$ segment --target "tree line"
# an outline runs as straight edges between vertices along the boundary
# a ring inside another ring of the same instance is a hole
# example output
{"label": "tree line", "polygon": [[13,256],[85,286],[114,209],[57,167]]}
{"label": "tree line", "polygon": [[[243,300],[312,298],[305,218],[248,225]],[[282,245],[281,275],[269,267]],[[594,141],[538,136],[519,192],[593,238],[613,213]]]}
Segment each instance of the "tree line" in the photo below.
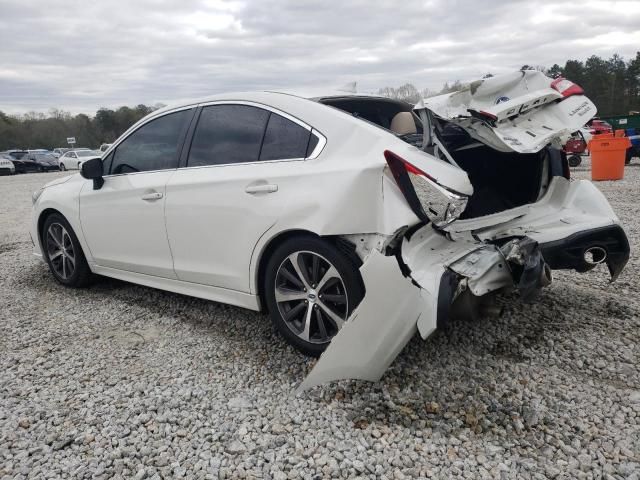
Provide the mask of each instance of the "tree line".
{"label": "tree line", "polygon": [[[569,60],[562,66],[555,63],[552,67],[523,65],[520,70],[529,70],[533,69],[541,71],[553,78],[564,77],[578,84],[584,89],[585,93],[595,104],[598,110],[598,115],[602,117],[627,114],[640,111],[640,52],[636,52],[636,58],[626,61],[621,56],[614,54],[610,59],[604,59],[596,55],[591,56],[584,62],[577,60]],[[397,88],[387,87],[381,89],[377,92],[384,96],[404,100],[410,103],[415,103],[422,98],[458,91],[466,85],[458,80],[452,83],[446,83],[439,92],[426,89],[420,90],[410,83],[401,86]],[[492,77],[492,73],[486,73],[483,78]]]}
{"label": "tree line", "polygon": [[[66,146],[66,137],[76,137],[76,146],[96,148],[103,143],[111,143],[134,123],[152,111],[163,106],[159,104],[151,106],[141,104],[134,107],[123,106],[115,110],[100,108],[93,117],[83,114],[72,115],[71,113],[55,109],[46,114],[40,113],[28,113],[24,115],[8,115],[0,111],[0,151],[13,148],[51,148]],[[617,54],[608,59],[593,55],[583,62],[578,60],[567,60],[563,67],[555,63],[552,67],[523,65],[521,70],[530,69],[539,70],[554,78],[560,76],[570,79],[581,86],[587,95],[596,105],[600,116],[620,115],[635,111],[640,111],[640,52],[637,52],[636,57],[627,61]],[[457,91],[466,86],[459,79],[450,83],[446,83],[438,92],[427,89],[420,89],[409,83],[396,87],[386,87],[379,90],[378,94],[415,103],[422,98]],[[484,77],[491,77],[492,73],[487,73]]]}
{"label": "tree line", "polygon": [[56,109],[51,110],[48,114],[31,112],[20,116],[8,115],[0,111],[0,151],[16,148],[39,148],[52,149],[58,147],[67,147],[66,137],[75,137],[77,147],[97,148],[103,143],[111,143],[132,125],[151,112],[164,106],[160,104],[150,106],[141,104],[134,107],[123,106],[115,110],[104,108],[99,109],[93,117],[83,114],[72,115],[71,113]]}

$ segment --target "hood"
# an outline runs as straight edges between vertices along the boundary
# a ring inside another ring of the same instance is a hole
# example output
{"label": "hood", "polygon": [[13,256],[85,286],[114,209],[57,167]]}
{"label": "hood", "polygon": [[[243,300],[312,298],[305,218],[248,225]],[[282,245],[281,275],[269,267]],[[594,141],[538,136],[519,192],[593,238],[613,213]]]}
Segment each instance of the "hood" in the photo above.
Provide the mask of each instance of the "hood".
{"label": "hood", "polygon": [[472,138],[502,152],[536,153],[550,143],[558,142],[562,144],[576,131],[594,117],[597,111],[595,106],[584,94],[579,86],[563,78],[553,79],[538,71],[528,70],[474,81],[458,92],[423,99],[414,108],[417,112],[426,111],[438,119],[456,124],[469,133]]}
{"label": "hood", "polygon": [[77,174],[73,174],[65,177],[58,178],[45,184],[42,188],[46,188],[65,183],[73,178],[73,177],[79,175]]}

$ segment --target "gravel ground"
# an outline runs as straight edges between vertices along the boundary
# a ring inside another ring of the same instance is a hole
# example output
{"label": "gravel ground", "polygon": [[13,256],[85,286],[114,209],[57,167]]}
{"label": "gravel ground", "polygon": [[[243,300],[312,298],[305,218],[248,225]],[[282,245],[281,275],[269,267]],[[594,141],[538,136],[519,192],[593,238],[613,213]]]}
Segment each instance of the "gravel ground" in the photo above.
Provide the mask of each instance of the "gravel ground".
{"label": "gravel ground", "polygon": [[[416,478],[532,478],[639,479],[640,470],[640,303],[637,287],[640,263],[634,256],[616,284],[610,285],[604,266],[586,274],[554,272],[554,282],[533,306],[509,302],[501,319],[454,323],[449,330],[438,332],[425,342],[417,338],[410,343],[379,383],[343,382],[316,389],[297,399],[291,393],[313,365],[278,338],[265,315],[103,278],[86,290],[65,289],[54,282],[45,266],[32,257],[28,229],[31,191],[59,174],[48,173],[0,178],[0,293],[0,479],[41,478]],[[625,181],[598,183],[625,224],[635,252],[640,242],[640,161],[626,168]],[[574,170],[574,176],[588,179],[589,163]]]}

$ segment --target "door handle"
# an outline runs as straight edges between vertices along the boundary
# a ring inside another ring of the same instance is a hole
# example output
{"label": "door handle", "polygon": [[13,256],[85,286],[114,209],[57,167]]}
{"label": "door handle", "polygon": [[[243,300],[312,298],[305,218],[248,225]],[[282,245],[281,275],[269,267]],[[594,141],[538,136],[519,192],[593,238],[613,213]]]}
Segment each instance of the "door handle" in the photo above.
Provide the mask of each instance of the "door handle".
{"label": "door handle", "polygon": [[260,184],[256,185],[250,185],[245,188],[245,192],[250,194],[265,193],[273,193],[278,191],[278,185],[274,184]]}
{"label": "door handle", "polygon": [[148,201],[152,201],[160,199],[164,196],[161,192],[152,192],[150,193],[145,194],[140,198],[143,200]]}

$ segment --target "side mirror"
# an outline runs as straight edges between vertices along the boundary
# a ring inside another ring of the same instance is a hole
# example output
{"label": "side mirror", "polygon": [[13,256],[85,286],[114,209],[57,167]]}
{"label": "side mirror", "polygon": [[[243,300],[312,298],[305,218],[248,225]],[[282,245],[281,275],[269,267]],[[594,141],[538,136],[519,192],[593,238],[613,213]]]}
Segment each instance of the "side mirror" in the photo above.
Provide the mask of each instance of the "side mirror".
{"label": "side mirror", "polygon": [[80,173],[82,177],[93,180],[93,189],[96,190],[100,189],[104,185],[103,172],[103,164],[101,158],[93,158],[82,163]]}

